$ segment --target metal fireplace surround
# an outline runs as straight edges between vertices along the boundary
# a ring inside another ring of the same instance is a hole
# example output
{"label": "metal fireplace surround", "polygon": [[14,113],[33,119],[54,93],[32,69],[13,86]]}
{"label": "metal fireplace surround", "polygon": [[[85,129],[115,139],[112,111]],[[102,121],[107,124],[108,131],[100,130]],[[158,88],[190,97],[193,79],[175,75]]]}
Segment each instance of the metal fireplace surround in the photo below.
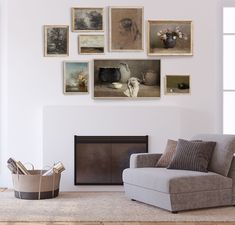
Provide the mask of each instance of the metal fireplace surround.
{"label": "metal fireplace surround", "polygon": [[74,136],[74,183],[76,185],[119,185],[123,184],[122,179],[122,172],[124,169],[129,167],[129,163],[130,155],[134,153],[148,153],[148,136]]}

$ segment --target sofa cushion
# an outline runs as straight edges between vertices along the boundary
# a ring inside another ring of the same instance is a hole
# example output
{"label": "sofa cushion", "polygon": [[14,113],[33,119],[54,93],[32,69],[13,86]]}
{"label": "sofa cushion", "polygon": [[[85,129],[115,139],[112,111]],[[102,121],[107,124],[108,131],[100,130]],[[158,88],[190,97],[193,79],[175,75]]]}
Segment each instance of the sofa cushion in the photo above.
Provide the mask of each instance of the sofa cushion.
{"label": "sofa cushion", "polygon": [[230,168],[234,153],[235,153],[235,135],[229,135],[209,134],[201,134],[193,137],[192,139],[200,139],[204,141],[215,141],[216,143],[215,149],[214,149],[211,160],[209,164],[208,170],[220,174],[224,176],[227,176]]}
{"label": "sofa cushion", "polygon": [[171,170],[164,168],[159,168],[153,167],[155,168],[138,168],[132,169],[128,168],[123,171],[123,182],[126,183],[161,192],[170,194],[179,193],[188,193],[202,191],[208,191],[226,189],[232,189],[232,179],[212,172],[205,173],[196,171],[180,170]]}
{"label": "sofa cushion", "polygon": [[216,144],[215,142],[207,142],[189,141],[181,139],[179,139],[177,144],[176,151],[176,152],[173,158],[168,167],[168,169],[174,169],[191,170],[195,171],[208,172],[207,168],[211,158],[214,148]]}
{"label": "sofa cushion", "polygon": [[156,167],[168,167],[168,166],[170,163],[176,151],[177,141],[168,139],[166,147],[164,152],[158,161],[156,165]]}

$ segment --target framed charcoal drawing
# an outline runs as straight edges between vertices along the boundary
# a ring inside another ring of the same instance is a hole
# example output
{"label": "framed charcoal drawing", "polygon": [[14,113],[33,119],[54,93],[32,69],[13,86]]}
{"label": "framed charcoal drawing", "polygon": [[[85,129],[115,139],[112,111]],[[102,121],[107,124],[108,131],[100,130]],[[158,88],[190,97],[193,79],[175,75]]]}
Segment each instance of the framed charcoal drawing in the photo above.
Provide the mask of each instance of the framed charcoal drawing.
{"label": "framed charcoal drawing", "polygon": [[148,23],[148,39],[147,43],[148,49],[148,55],[155,55],[153,56],[160,55],[193,55],[193,48],[192,25],[192,21],[175,21],[155,20],[157,21],[149,20]]}
{"label": "framed charcoal drawing", "polygon": [[143,7],[110,7],[109,10],[109,51],[143,51],[143,36],[144,32],[143,15]]}
{"label": "framed charcoal drawing", "polygon": [[59,25],[45,25],[44,28],[44,56],[68,56],[69,54],[69,26]]}
{"label": "framed charcoal drawing", "polygon": [[87,61],[64,61],[64,93],[67,94],[71,94],[88,93],[88,89],[89,69],[89,62]]}
{"label": "framed charcoal drawing", "polygon": [[104,54],[104,35],[79,35],[79,39],[78,43],[79,49],[79,54]]}
{"label": "framed charcoal drawing", "polygon": [[104,9],[102,8],[72,8],[72,31],[75,32],[100,32],[104,31],[103,19]]}
{"label": "framed charcoal drawing", "polygon": [[166,75],[165,80],[165,94],[174,94],[172,95],[181,94],[190,94],[191,91],[190,86],[190,76],[188,75]]}
{"label": "framed charcoal drawing", "polygon": [[94,62],[94,98],[115,98],[132,99],[155,98],[160,98],[160,60],[144,59],[95,59]]}

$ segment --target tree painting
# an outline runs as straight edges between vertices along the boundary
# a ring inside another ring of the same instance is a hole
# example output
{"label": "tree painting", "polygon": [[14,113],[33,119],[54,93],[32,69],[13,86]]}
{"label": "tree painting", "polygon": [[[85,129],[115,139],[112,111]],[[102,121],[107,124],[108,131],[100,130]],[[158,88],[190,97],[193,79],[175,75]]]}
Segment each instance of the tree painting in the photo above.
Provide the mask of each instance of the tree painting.
{"label": "tree painting", "polygon": [[46,55],[67,55],[68,53],[68,28],[67,26],[61,27],[54,27],[50,26],[52,27],[46,27],[46,41],[47,39],[46,48]]}
{"label": "tree painting", "polygon": [[76,31],[90,31],[88,30],[95,31],[102,31],[103,29],[103,9],[101,8],[73,8],[73,30]]}

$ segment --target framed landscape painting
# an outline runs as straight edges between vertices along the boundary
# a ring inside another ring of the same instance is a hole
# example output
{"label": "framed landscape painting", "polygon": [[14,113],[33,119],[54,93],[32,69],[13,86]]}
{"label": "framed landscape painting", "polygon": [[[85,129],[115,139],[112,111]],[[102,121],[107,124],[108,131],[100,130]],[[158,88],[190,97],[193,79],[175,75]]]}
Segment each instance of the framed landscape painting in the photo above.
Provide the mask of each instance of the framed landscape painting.
{"label": "framed landscape painting", "polygon": [[82,54],[103,54],[104,52],[104,35],[80,35],[79,38],[79,44],[78,42],[79,49],[79,53]]}
{"label": "framed landscape painting", "polygon": [[165,84],[165,93],[168,94],[189,94],[190,92],[190,76],[188,75],[166,75]]}
{"label": "framed landscape painting", "polygon": [[90,31],[95,32],[103,31],[104,30],[103,25],[103,13],[104,9],[102,8],[72,8],[72,31],[75,32],[86,32]]}
{"label": "framed landscape painting", "polygon": [[94,62],[94,98],[115,98],[132,99],[155,98],[160,98],[160,60],[154,59],[155,60],[147,59],[111,59],[95,59]]}
{"label": "framed landscape painting", "polygon": [[68,56],[69,54],[69,26],[51,25],[45,25],[44,28],[44,56]]}
{"label": "framed landscape painting", "polygon": [[84,62],[78,61],[80,62],[74,61],[65,61],[64,64],[64,93],[67,94],[73,94],[84,93],[88,93],[88,86],[89,68],[89,62],[85,61]]}
{"label": "framed landscape painting", "polygon": [[192,29],[192,21],[163,21],[159,20],[155,21],[150,20],[148,23],[148,44],[147,42],[148,50],[148,55],[193,55],[193,44]]}
{"label": "framed landscape painting", "polygon": [[143,17],[143,7],[110,7],[109,12],[109,47],[110,51],[143,51],[143,36],[144,32]]}

